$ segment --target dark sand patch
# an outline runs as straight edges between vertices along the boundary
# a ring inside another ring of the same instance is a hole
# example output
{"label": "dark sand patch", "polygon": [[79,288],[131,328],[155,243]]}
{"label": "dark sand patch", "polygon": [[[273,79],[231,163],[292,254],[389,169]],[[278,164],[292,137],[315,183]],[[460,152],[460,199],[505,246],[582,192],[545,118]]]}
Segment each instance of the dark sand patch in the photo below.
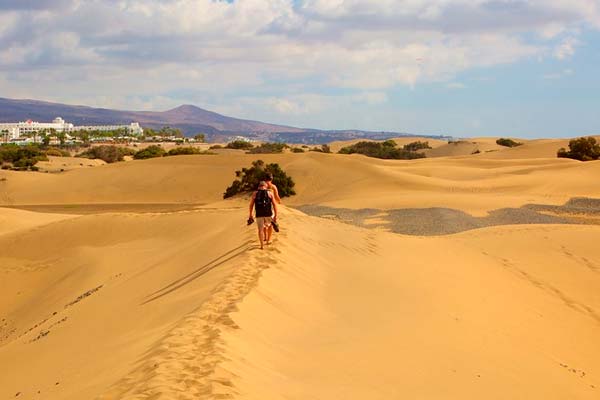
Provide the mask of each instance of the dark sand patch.
{"label": "dark sand patch", "polygon": [[384,210],[374,209],[353,209],[337,208],[314,205],[306,205],[296,207],[307,214],[332,219],[367,228],[382,228],[396,233],[420,236],[445,235],[491,226],[522,224],[591,224],[600,225],[600,199],[574,198],[562,206],[530,204],[517,208],[506,208],[494,210],[484,217],[476,217],[459,210],[447,208],[415,208]]}

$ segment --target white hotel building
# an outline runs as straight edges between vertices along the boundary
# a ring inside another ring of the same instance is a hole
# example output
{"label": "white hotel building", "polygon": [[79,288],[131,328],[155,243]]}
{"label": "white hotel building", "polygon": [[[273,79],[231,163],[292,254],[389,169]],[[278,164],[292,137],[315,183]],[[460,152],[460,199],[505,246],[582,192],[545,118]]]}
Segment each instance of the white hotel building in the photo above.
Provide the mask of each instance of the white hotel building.
{"label": "white hotel building", "polygon": [[23,136],[44,130],[48,130],[53,129],[57,132],[63,132],[67,133],[81,130],[94,131],[113,131],[121,129],[126,130],[128,134],[137,136],[143,134],[143,130],[137,121],[127,125],[105,125],[83,126],[75,126],[71,123],[65,122],[61,117],[57,117],[51,123],[42,123],[29,120],[24,122],[12,123],[0,123],[0,139],[5,142],[18,139]]}

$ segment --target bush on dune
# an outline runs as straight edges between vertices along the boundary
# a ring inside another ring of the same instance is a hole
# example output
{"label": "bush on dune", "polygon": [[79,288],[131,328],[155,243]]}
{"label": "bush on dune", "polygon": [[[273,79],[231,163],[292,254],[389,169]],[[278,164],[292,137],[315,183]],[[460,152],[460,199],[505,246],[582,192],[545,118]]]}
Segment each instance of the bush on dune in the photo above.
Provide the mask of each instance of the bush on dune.
{"label": "bush on dune", "polygon": [[496,140],[496,144],[506,147],[511,147],[509,148],[516,147],[524,144],[520,142],[517,142],[509,138],[500,138]]}
{"label": "bush on dune", "polygon": [[600,159],[600,146],[594,137],[583,137],[575,139],[569,141],[569,151],[563,148],[558,150],[557,155],[560,158],[569,158],[581,161],[591,161]]}
{"label": "bush on dune", "polygon": [[273,183],[277,186],[280,197],[286,197],[296,194],[293,188],[295,184],[292,178],[285,173],[277,163],[266,164],[261,160],[252,161],[252,166],[249,168],[244,168],[235,172],[236,178],[224,193],[223,198],[228,198],[240,193],[248,193],[256,190],[259,182],[264,179],[268,173],[273,174]]}
{"label": "bush on dune", "polygon": [[282,153],[285,148],[289,148],[288,144],[282,143],[263,143],[257,147],[251,148],[248,152],[248,154],[265,154]]}
{"label": "bush on dune", "polygon": [[157,145],[151,145],[139,151],[138,151],[133,155],[134,159],[146,159],[159,157],[163,157],[166,153],[166,151],[161,147]]}
{"label": "bush on dune", "polygon": [[110,145],[101,145],[97,146],[91,147],[85,151],[77,155],[77,157],[80,157],[92,159],[100,159],[108,163],[113,163],[123,161],[125,155],[131,155],[135,152],[129,148]]}
{"label": "bush on dune", "polygon": [[322,147],[315,147],[310,149],[310,151],[316,152],[327,153],[331,153],[331,149],[329,145],[325,144],[324,144],[320,146]]}
{"label": "bush on dune", "polygon": [[6,162],[6,167],[3,165],[3,169],[8,169],[10,168],[18,170],[37,170],[35,164],[39,161],[46,161],[48,160],[47,156],[43,153],[37,145],[18,146],[14,144],[0,145],[0,164],[5,164]]}
{"label": "bush on dune", "polygon": [[433,148],[429,145],[428,141],[423,142],[419,141],[415,141],[417,142],[412,142],[407,144],[403,146],[403,149],[407,151],[416,151],[425,149],[429,149]]}
{"label": "bush on dune", "polygon": [[177,147],[170,150],[164,155],[167,156],[188,155],[194,155],[203,154],[203,155],[216,154],[207,151],[203,151],[198,148],[194,148],[194,147],[189,146],[187,147]]}
{"label": "bush on dune", "polygon": [[408,160],[412,159],[425,158],[424,154],[403,149],[398,149],[396,143],[392,140],[387,140],[382,142],[361,141],[349,146],[344,147],[337,153],[344,154],[362,154],[371,157],[385,159],[404,159]]}
{"label": "bush on dune", "polygon": [[254,146],[253,144],[247,141],[241,140],[236,140],[229,143],[225,146],[225,148],[230,149],[237,149],[248,150],[253,148]]}

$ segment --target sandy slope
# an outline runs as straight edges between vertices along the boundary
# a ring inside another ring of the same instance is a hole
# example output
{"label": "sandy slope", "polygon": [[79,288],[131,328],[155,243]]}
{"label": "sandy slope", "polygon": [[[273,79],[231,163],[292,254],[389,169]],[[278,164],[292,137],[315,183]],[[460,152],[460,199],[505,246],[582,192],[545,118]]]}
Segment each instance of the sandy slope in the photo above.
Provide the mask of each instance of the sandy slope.
{"label": "sandy slope", "polygon": [[235,170],[249,165],[258,157],[268,162],[277,162],[295,178],[299,195],[289,200],[290,205],[321,204],[337,207],[357,208],[450,207],[476,214],[503,207],[516,207],[529,203],[561,204],[575,196],[600,197],[600,183],[595,178],[600,172],[600,162],[583,163],[572,160],[552,158],[508,159],[487,159],[476,156],[405,161],[372,159],[363,156],[313,153],[270,155],[249,155],[236,153],[214,155],[172,157],[107,165],[94,168],[73,170],[60,174],[37,174],[0,171],[0,205],[45,204],[160,203],[194,204],[211,203],[219,200],[224,190],[233,180]]}
{"label": "sandy slope", "polygon": [[253,235],[244,229],[239,215],[225,212],[199,211],[161,215],[107,214],[99,216],[94,215],[60,221],[33,229],[0,236],[0,294],[0,363],[3,372],[0,376],[0,398],[11,398],[21,391],[21,398],[92,399],[134,368],[134,363],[153,349],[158,349],[162,337],[189,314],[197,310],[212,297],[216,288],[222,288],[248,252]]}
{"label": "sandy slope", "polygon": [[106,164],[104,161],[97,159],[90,159],[78,157],[66,157],[48,156],[48,161],[39,161],[36,165],[40,170],[42,172],[61,172],[74,169],[95,167]]}
{"label": "sandy slope", "polygon": [[38,226],[40,226],[65,219],[74,217],[69,215],[36,213],[12,209],[2,209],[0,216],[0,236],[4,234],[11,233],[23,230],[28,230]]}
{"label": "sandy slope", "polygon": [[600,259],[595,249],[600,227],[547,226],[501,227],[441,238],[413,238],[353,227],[286,210],[281,220],[285,227],[274,247],[262,252],[253,247],[254,229],[243,226],[245,210],[233,208],[162,214],[110,214],[85,216],[0,236],[1,260],[0,314],[3,323],[0,346],[0,397],[63,399],[239,398],[244,399],[313,398],[384,399],[402,396],[413,398],[487,398],[594,399],[600,389]]}
{"label": "sandy slope", "polygon": [[[282,230],[273,246],[264,251],[256,250],[255,226],[246,227],[247,205],[241,200],[220,200],[223,189],[231,182],[234,172],[258,157],[232,152],[211,156],[185,156],[115,164],[51,174],[0,171],[0,205],[55,204],[70,214],[39,213],[0,207],[0,399],[384,399],[597,399],[600,385],[600,256],[597,250],[600,226],[550,225],[498,226],[441,237],[409,237],[308,216],[289,207],[282,210]],[[296,179],[298,195],[285,201],[287,205],[314,204],[353,208],[450,207],[476,214],[531,202],[559,204],[574,196],[600,197],[600,163],[535,157],[539,148],[522,146],[529,158],[510,157],[495,159],[484,154],[409,161],[384,161],[364,157],[311,153],[261,156],[266,162],[278,162]]]}
{"label": "sandy slope", "polygon": [[[599,286],[600,259],[594,251],[598,227],[581,229],[568,227],[495,228],[453,238],[433,239],[408,238],[341,227],[329,222],[312,223],[304,217],[296,216],[288,222],[292,229],[272,256],[272,267],[260,281],[258,288],[248,295],[233,318],[240,330],[227,332],[225,339],[228,351],[224,369],[233,371],[234,389],[224,393],[239,393],[241,398],[389,399],[394,398],[442,399],[592,399],[598,396],[600,343]],[[523,242],[539,244],[528,247]]]}

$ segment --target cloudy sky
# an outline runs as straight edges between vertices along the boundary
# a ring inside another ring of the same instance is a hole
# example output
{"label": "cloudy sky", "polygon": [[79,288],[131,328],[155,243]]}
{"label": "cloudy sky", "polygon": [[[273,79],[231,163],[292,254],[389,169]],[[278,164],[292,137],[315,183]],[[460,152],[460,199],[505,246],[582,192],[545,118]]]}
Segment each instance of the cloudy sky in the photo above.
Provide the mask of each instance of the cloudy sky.
{"label": "cloudy sky", "polygon": [[163,110],[187,103],[232,116],[305,127],[333,129],[351,128],[465,136],[488,135],[509,135],[527,137],[574,136],[600,132],[600,0],[110,0],[0,0],[0,97],[29,98],[122,109]]}

